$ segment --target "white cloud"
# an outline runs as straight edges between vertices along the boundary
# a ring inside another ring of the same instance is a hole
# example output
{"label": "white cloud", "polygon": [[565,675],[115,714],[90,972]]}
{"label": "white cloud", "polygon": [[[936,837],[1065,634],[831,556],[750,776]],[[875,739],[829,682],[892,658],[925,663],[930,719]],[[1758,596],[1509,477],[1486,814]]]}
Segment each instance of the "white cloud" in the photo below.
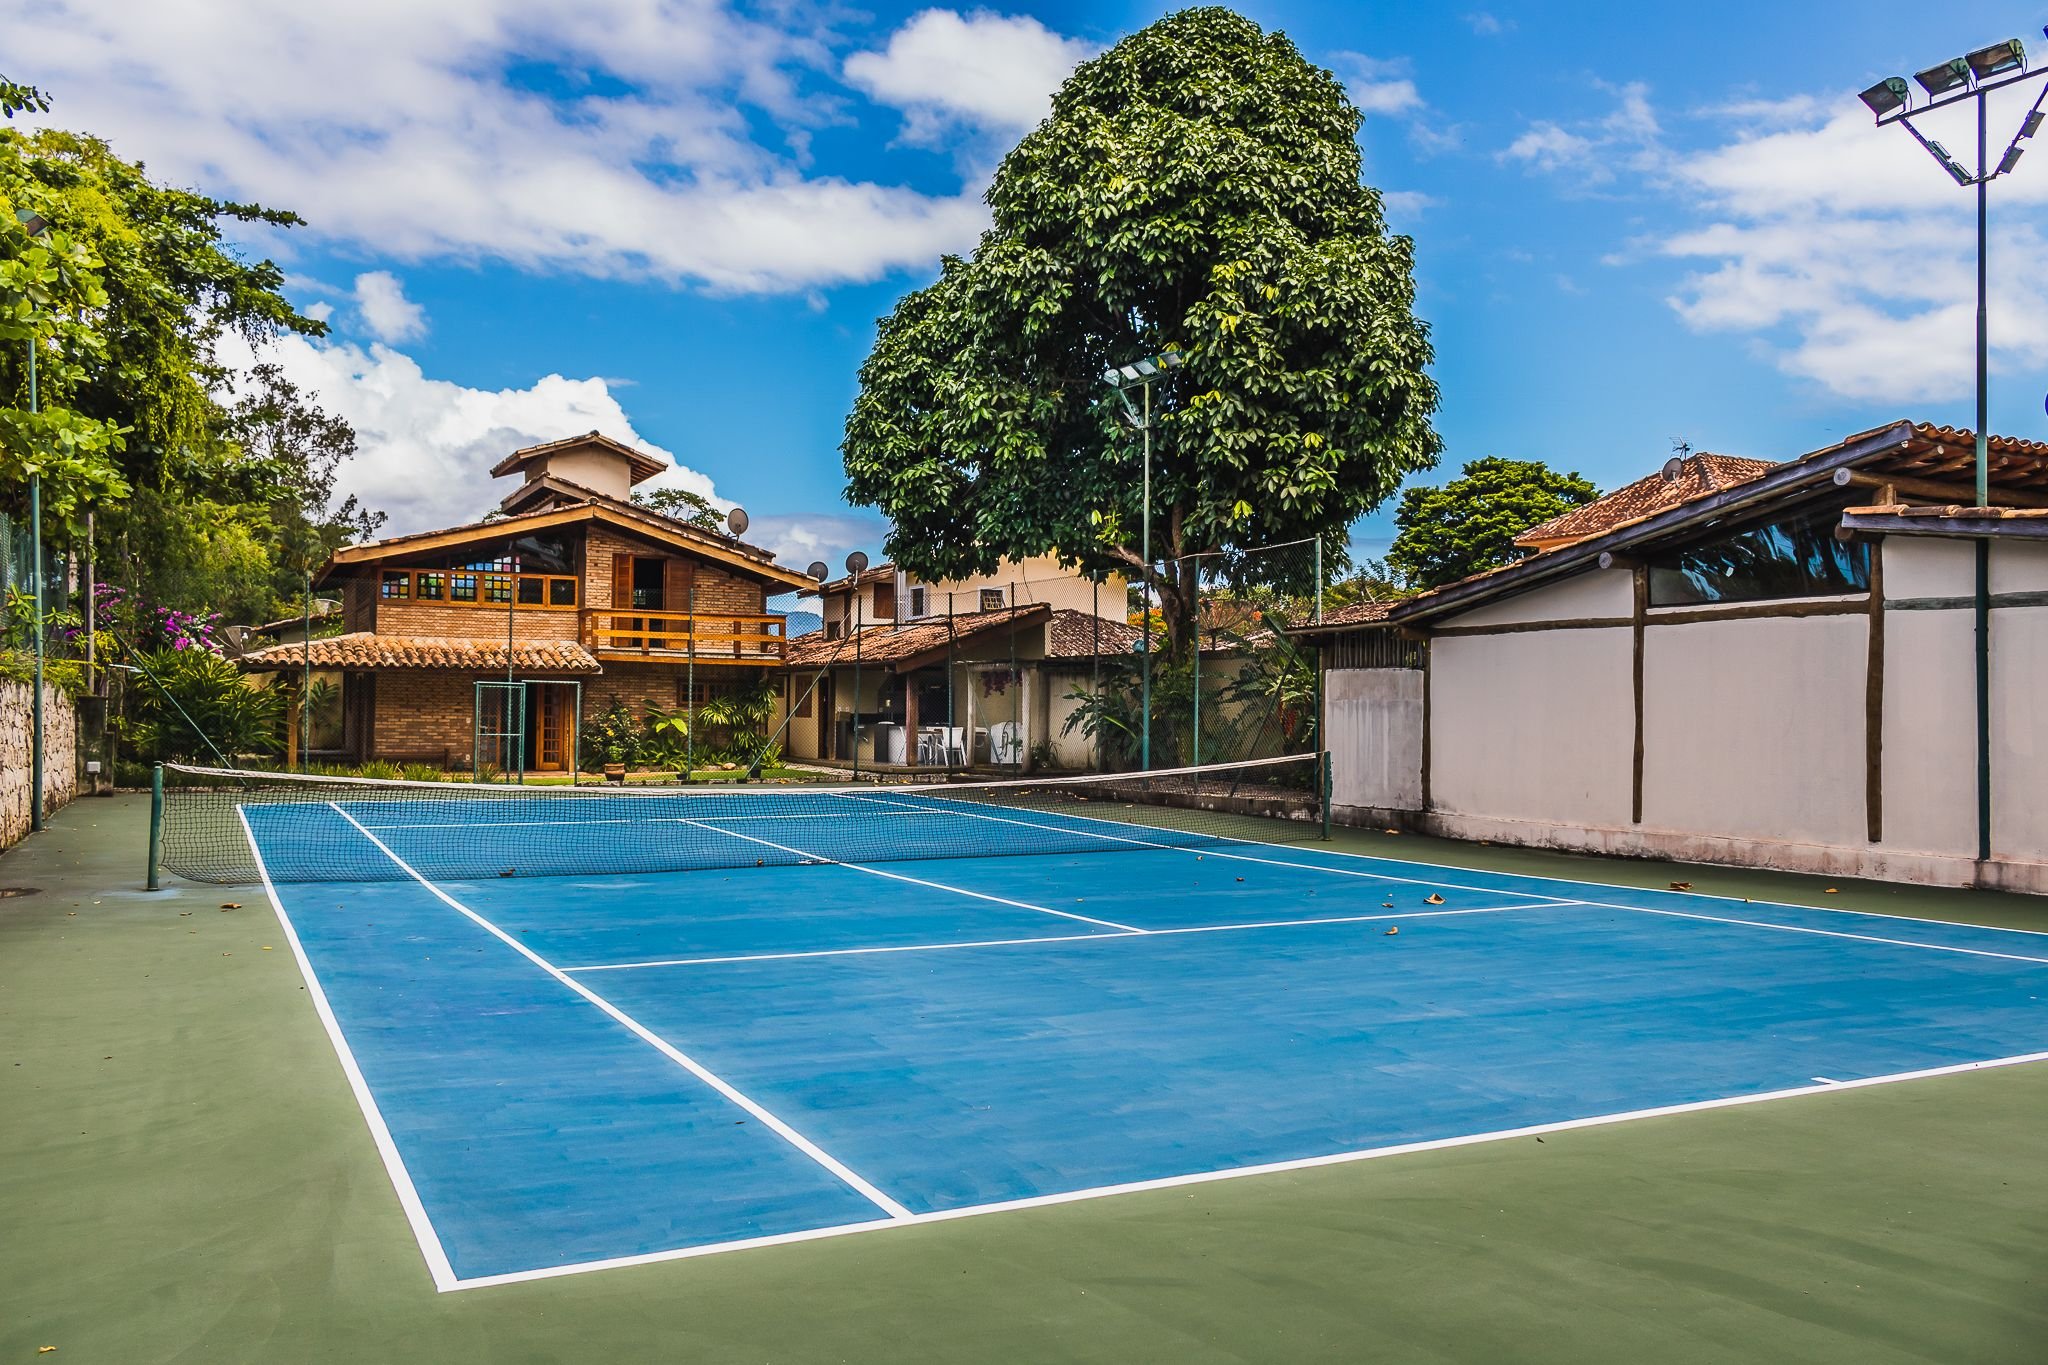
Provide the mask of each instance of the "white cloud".
{"label": "white cloud", "polygon": [[357,310],[371,335],[380,342],[394,344],[412,340],[424,335],[427,329],[424,308],[405,297],[400,281],[389,271],[375,271],[358,275],[353,286]]}
{"label": "white cloud", "polygon": [[883,558],[879,548],[889,528],[886,521],[874,513],[841,511],[758,515],[752,518],[747,540],[772,550],[782,563],[801,569],[814,560],[823,560],[836,575],[850,549],[865,549],[876,563]]}
{"label": "white cloud", "polygon": [[1075,66],[1098,50],[1090,44],[1054,33],[1034,18],[1004,16],[980,10],[964,15],[944,8],[920,11],[893,34],[882,51],[854,52],[843,64],[847,83],[905,114],[904,141],[933,146],[959,128],[1009,137],[1031,130],[1048,115],[1051,95]]}
{"label": "white cloud", "polygon": [[[1669,300],[1681,319],[1697,331],[1749,335],[1780,369],[1841,396],[1872,401],[1920,401],[1964,398],[1973,386],[1974,203],[1902,132],[1872,129],[1867,114],[1847,94],[1807,103],[1804,123],[1675,158],[1660,172],[1663,181],[1689,200],[1701,222],[1644,244],[1661,255],[1698,265]],[[1992,356],[1994,368],[2038,370],[2048,349],[2048,280],[2026,264],[2048,257],[2043,208],[2048,205],[2048,177],[2018,175],[1997,183],[1992,192]],[[1971,146],[1972,127],[1927,129],[1952,147]],[[2017,126],[2022,109],[1993,103],[1994,126]]]}
{"label": "white cloud", "polygon": [[1352,102],[1366,115],[1396,116],[1420,110],[1424,104],[1412,75],[1410,65],[1405,59],[1376,59],[1357,52],[1337,52],[1330,58],[1345,84]]}
{"label": "white cloud", "polygon": [[1504,20],[1488,12],[1475,12],[1464,16],[1464,22],[1476,34],[1483,37],[1492,37],[1501,36],[1515,29],[1517,25],[1511,20]]}
{"label": "white cloud", "polygon": [[[287,336],[264,350],[262,359],[278,364],[289,379],[311,393],[322,407],[348,420],[357,432],[358,452],[337,474],[337,496],[357,495],[367,507],[390,514],[385,534],[401,534],[463,523],[484,515],[513,484],[491,479],[489,467],[517,448],[595,429],[673,463],[673,455],[639,435],[605,379],[547,375],[524,387],[499,390],[475,389],[426,375],[415,359],[380,343],[364,347]],[[708,475],[677,465],[642,487],[683,486],[727,507]],[[223,362],[242,370],[255,360],[238,338],[228,337],[221,348]]]}
{"label": "white cloud", "polygon": [[1619,86],[1601,86],[1615,95],[1615,107],[1604,116],[1568,127],[1552,120],[1536,120],[1497,157],[1504,162],[1518,161],[1539,172],[1571,175],[1583,185],[1603,185],[1613,181],[1619,168],[1653,174],[1667,158],[1661,127],[1649,100],[1648,87],[1638,81]]}
{"label": "white cloud", "polygon": [[1417,191],[1384,191],[1382,195],[1382,203],[1387,214],[1394,217],[1411,218],[1417,216],[1431,208],[1439,206],[1442,201],[1426,193]]}
{"label": "white cloud", "polygon": [[[940,253],[969,246],[986,219],[976,184],[951,195],[808,173],[804,137],[813,126],[844,120],[844,92],[816,89],[815,72],[831,72],[831,33],[805,29],[787,6],[765,12],[787,26],[742,14],[729,0],[365,0],[365,4],[280,6],[271,0],[136,5],[133,0],[0,0],[12,60],[61,93],[64,126],[90,126],[162,179],[299,211],[319,234],[400,259],[497,259],[528,268],[695,283],[726,291],[796,291],[927,267]],[[984,92],[976,108],[1016,117],[1023,87],[1050,90],[1045,55],[1066,43],[1028,21],[1027,74],[1008,77],[1007,94]],[[951,97],[973,106],[977,88],[1003,86],[1002,73],[969,73]],[[755,131],[763,123],[787,145],[765,146]]]}

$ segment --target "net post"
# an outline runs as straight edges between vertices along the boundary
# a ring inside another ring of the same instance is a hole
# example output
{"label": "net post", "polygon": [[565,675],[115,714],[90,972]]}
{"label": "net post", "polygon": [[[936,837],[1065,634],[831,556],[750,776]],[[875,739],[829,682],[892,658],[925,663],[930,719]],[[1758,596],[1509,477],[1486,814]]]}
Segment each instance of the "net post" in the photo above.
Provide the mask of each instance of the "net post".
{"label": "net post", "polygon": [[163,764],[153,764],[151,784],[151,805],[148,838],[146,889],[150,891],[160,890],[160,872],[164,815],[164,787]]}
{"label": "net post", "polygon": [[1321,839],[1327,843],[1332,837],[1332,793],[1333,789],[1331,755],[1330,750],[1322,749],[1319,754],[1318,773],[1319,803],[1321,818]]}

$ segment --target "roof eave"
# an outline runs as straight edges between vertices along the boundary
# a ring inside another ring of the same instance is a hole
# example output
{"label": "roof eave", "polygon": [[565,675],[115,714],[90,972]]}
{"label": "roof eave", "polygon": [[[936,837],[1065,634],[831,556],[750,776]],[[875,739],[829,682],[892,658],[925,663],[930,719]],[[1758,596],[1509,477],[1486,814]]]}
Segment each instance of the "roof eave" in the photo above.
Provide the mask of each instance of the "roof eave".
{"label": "roof eave", "polygon": [[1607,532],[1525,559],[1479,578],[1442,588],[1395,608],[1387,620],[1394,625],[1407,624],[1468,610],[1490,599],[1530,589],[1595,563],[1603,553],[1619,552],[1666,536],[1690,526],[1765,502],[1795,489],[1830,480],[1835,469],[1850,467],[1903,446],[1916,435],[1913,423],[1901,421],[1852,437],[1836,446],[1785,463],[1755,478]]}

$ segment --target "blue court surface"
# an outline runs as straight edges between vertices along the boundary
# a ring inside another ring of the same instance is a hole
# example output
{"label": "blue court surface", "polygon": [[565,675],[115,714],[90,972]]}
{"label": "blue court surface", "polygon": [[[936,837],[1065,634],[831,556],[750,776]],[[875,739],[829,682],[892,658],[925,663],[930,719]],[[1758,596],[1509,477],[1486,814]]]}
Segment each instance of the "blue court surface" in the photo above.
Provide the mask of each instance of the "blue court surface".
{"label": "blue court surface", "polygon": [[[369,801],[243,808],[275,901],[441,1289],[924,1221],[1680,1109],[1803,1093],[2048,1056],[2048,935],[1459,870],[1236,839],[1185,845],[1142,825],[1095,851],[645,873],[439,880],[436,853],[493,821],[489,804],[425,823]],[[352,841],[390,861],[392,876],[343,884],[275,878],[277,865]],[[704,807],[690,828],[805,851],[822,835],[816,819],[768,820]],[[531,823],[529,866],[591,855],[588,825]],[[966,849],[988,836],[989,817],[962,812],[951,835]],[[950,819],[939,801],[923,807],[921,830]]]}

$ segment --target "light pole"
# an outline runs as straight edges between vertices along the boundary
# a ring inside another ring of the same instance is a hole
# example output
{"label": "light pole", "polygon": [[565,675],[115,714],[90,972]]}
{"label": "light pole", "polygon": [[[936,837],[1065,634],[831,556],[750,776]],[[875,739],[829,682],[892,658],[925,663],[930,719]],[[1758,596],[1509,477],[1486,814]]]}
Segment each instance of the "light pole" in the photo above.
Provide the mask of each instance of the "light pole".
{"label": "light pole", "polygon": [[[2022,145],[2042,128],[2048,85],[2039,95],[1995,168],[1990,164],[1988,148],[1988,94],[2048,74],[2048,67],[2029,71],[2023,44],[2011,38],[1917,72],[1914,78],[1927,96],[1915,109],[1911,88],[1902,77],[1888,77],[1859,94],[1880,125],[1898,124],[1911,134],[1961,187],[1975,187],[1977,203],[1977,287],[1975,321],[1975,498],[1979,507],[1989,504],[1988,325],[1988,189],[1991,182],[2013,171],[2026,148]],[[1975,543],[1975,661],[1977,756],[1978,861],[1991,858],[1992,812],[1990,692],[1989,541],[1980,537]],[[1959,163],[1944,145],[1925,136],[1912,119],[1969,99],[1977,101],[1977,161],[1974,173]]]}
{"label": "light pole", "polygon": [[[1143,473],[1141,527],[1142,584],[1144,608],[1143,629],[1140,640],[1141,668],[1141,770],[1151,769],[1151,639],[1152,567],[1150,555],[1150,480],[1153,421],[1152,386],[1165,372],[1180,368],[1186,363],[1181,353],[1170,349],[1154,356],[1104,371],[1104,379],[1121,401],[1126,419],[1143,434]],[[1134,388],[1141,393],[1141,402],[1134,405],[1129,394]]]}
{"label": "light pole", "polygon": [[[40,832],[44,827],[45,729],[44,677],[46,644],[44,639],[45,571],[41,528],[40,471],[30,475],[30,517],[32,526],[33,642],[32,753],[31,772],[31,832]],[[38,412],[38,340],[32,331],[28,345],[29,410],[32,417]],[[27,209],[17,210],[17,218],[31,239],[49,236],[49,223],[39,215]]]}

